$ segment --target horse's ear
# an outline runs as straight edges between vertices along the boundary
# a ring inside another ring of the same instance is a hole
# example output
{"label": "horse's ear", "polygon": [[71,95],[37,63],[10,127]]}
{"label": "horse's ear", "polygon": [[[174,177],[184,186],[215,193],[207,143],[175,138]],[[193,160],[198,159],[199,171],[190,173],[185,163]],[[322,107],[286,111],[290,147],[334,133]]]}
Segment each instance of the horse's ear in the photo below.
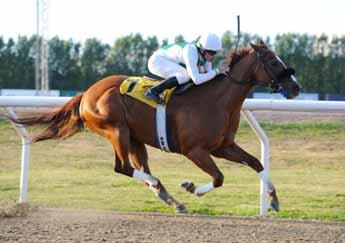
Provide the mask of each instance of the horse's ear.
{"label": "horse's ear", "polygon": [[265,48],[267,48],[267,46],[262,39],[261,41],[260,39],[259,44],[259,45]]}
{"label": "horse's ear", "polygon": [[256,51],[257,51],[261,48],[259,46],[252,43],[250,43],[251,47]]}

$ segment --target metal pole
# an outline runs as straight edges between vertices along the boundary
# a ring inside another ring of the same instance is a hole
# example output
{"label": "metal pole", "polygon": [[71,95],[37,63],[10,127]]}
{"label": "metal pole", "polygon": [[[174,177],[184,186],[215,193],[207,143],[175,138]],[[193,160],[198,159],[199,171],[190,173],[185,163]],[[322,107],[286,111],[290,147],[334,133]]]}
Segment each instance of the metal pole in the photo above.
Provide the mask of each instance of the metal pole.
{"label": "metal pole", "polygon": [[[21,169],[20,188],[19,203],[27,203],[28,201],[28,187],[29,175],[30,153],[30,141],[29,136],[24,126],[11,122],[14,127],[20,136],[22,141],[22,148],[21,165]],[[4,108],[8,113],[8,114],[14,118],[17,118],[17,116],[11,107],[7,107],[9,108]]]}
{"label": "metal pole", "polygon": [[40,85],[40,45],[40,36],[39,13],[39,0],[36,0],[36,39],[37,37],[36,41],[35,46],[36,44],[35,55],[35,83],[36,95],[38,95],[41,88]]}
{"label": "metal pole", "polygon": [[49,67],[48,63],[49,55],[49,8],[50,0],[36,0],[36,21],[37,35],[36,48],[35,71],[35,75],[36,95],[43,94],[47,95],[49,92]]}
{"label": "metal pole", "polygon": [[[242,114],[256,134],[260,141],[261,147],[261,162],[263,166],[269,175],[269,140],[267,136],[264,131],[251,112],[247,110],[241,110]],[[262,180],[260,180],[260,216],[266,216],[269,208],[268,196],[267,189],[265,183],[264,184]]]}

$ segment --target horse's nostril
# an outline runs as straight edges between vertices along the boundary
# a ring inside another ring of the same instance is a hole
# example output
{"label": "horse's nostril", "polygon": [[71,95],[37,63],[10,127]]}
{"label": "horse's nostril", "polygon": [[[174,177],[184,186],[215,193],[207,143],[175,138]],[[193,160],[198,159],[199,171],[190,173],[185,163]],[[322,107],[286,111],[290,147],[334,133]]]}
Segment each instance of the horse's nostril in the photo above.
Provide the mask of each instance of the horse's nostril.
{"label": "horse's nostril", "polygon": [[299,85],[296,85],[294,88],[295,93],[296,92],[300,92],[301,88]]}

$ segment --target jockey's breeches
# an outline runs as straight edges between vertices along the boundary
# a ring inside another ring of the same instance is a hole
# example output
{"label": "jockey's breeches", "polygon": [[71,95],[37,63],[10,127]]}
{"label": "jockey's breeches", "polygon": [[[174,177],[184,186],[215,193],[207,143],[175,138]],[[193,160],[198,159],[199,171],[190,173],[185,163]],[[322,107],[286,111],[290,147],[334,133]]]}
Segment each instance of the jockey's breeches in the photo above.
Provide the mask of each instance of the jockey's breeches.
{"label": "jockey's breeches", "polygon": [[191,79],[187,72],[186,68],[185,68],[179,64],[163,56],[155,54],[154,54],[149,58],[148,63],[148,68],[150,72],[165,79],[175,76],[179,84],[183,84],[187,82]]}

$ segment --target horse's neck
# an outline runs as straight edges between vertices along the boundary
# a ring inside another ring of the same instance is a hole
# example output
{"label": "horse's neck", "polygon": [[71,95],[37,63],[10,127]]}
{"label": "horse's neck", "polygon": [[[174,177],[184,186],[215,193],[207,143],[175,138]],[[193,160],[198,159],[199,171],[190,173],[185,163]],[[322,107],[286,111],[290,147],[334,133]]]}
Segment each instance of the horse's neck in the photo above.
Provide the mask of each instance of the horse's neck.
{"label": "horse's neck", "polygon": [[226,88],[227,92],[223,95],[223,100],[222,102],[226,108],[228,112],[231,112],[235,110],[238,110],[239,107],[241,107],[244,101],[248,95],[252,87],[251,85],[247,85],[237,84],[227,80],[223,83],[227,84]]}
{"label": "horse's neck", "polygon": [[[222,93],[221,95],[223,104],[226,106],[228,111],[231,112],[241,107],[244,101],[252,88],[252,85],[248,84],[239,84],[235,81],[244,82],[249,81],[250,77],[253,72],[253,67],[251,59],[250,61],[251,54],[247,54],[243,59],[232,68],[231,77],[227,76],[222,84],[224,86],[220,89]],[[241,66],[245,66],[249,68],[241,68]],[[233,77],[237,81],[231,80]]]}
{"label": "horse's neck", "polygon": [[[206,104],[204,103],[212,104],[219,107],[223,107],[224,111],[232,113],[235,110],[239,110],[252,87],[251,85],[247,84],[236,84],[233,80],[229,80],[229,77],[222,77],[218,76],[212,81],[199,86],[195,91],[194,95],[187,97],[190,99],[189,102],[194,102],[200,104]],[[244,81],[248,81],[249,77],[253,72],[251,63],[250,54],[246,54],[249,56],[246,56],[236,64],[233,66],[231,73],[233,77],[237,80]]]}

